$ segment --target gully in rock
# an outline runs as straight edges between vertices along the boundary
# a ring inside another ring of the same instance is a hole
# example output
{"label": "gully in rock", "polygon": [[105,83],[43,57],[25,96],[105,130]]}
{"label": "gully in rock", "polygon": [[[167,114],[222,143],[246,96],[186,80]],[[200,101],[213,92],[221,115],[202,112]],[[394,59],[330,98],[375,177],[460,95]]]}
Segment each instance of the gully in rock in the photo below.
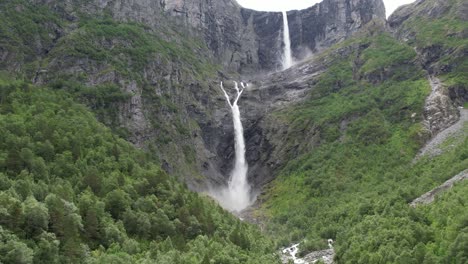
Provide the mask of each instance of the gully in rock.
{"label": "gully in rock", "polygon": [[236,98],[232,103],[228,94],[224,88],[222,81],[220,86],[231,109],[232,113],[235,136],[235,164],[229,179],[228,186],[224,189],[212,192],[212,196],[219,201],[220,204],[225,208],[231,211],[240,211],[252,204],[252,200],[250,193],[250,186],[247,179],[248,165],[245,156],[245,143],[238,101],[246,87],[244,83],[240,83],[242,89],[240,89],[237,82],[234,83],[237,94]]}

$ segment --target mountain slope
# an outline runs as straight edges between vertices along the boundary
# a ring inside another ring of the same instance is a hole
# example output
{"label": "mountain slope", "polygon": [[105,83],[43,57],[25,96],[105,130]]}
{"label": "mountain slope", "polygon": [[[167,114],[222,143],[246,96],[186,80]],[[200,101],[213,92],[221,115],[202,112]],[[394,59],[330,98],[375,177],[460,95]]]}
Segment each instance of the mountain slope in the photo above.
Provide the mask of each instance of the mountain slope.
{"label": "mountain slope", "polygon": [[[211,95],[215,90],[207,79],[217,76],[217,66],[210,61],[210,53],[199,39],[185,35],[183,31],[175,30],[169,22],[161,23],[160,28],[153,30],[141,23],[116,21],[104,13],[91,14],[82,12],[78,7],[57,5],[53,8],[46,5],[14,0],[1,2],[2,21],[0,53],[2,60],[1,69],[11,75],[38,84],[48,84],[57,89],[62,89],[74,94],[77,100],[89,106],[97,115],[101,121],[137,146],[149,149],[164,167],[166,171],[185,179],[192,188],[199,188],[205,184],[207,175],[215,181],[222,176],[211,167],[217,167],[210,158],[211,154],[205,148],[198,123],[203,123],[212,113],[211,105],[218,105]],[[209,165],[205,175],[200,174],[205,162]]]}
{"label": "mountain slope", "polygon": [[468,5],[465,1],[458,0],[444,1],[428,0],[426,1],[418,1],[414,4],[403,7],[389,18],[389,23],[398,38],[404,41],[409,45],[414,47],[421,54],[420,59],[422,63],[429,73],[440,76],[442,80],[448,87],[452,100],[458,100],[459,104],[468,99],[466,92],[466,71],[468,71],[467,55],[468,43],[467,36],[468,19],[467,15]]}
{"label": "mountain slope", "polygon": [[109,129],[100,124],[84,106],[74,103],[69,95],[63,92],[2,79],[0,85],[0,130],[2,134],[0,141],[0,238],[0,262],[5,263],[176,263],[262,263],[275,263],[276,259],[271,253],[274,245],[254,228],[240,222],[213,202],[190,191],[164,172],[151,161],[151,157],[111,133]]}
{"label": "mountain slope", "polygon": [[[136,145],[154,154],[165,171],[184,179],[191,188],[199,191],[225,184],[232,166],[233,148],[232,123],[219,86],[220,79],[241,79],[237,72],[252,74],[277,68],[282,51],[282,22],[281,13],[258,12],[241,8],[234,0],[215,1],[187,0],[145,1],[72,1],[8,0],[1,3],[0,49],[1,69],[37,84],[46,84],[75,93],[79,101],[86,104],[97,113],[99,120]],[[303,50],[319,51],[350,36],[373,18],[384,19],[384,9],[382,0],[361,0],[346,4],[346,0],[327,0],[308,9],[290,14],[294,54],[300,60]],[[272,174],[267,165],[252,166],[250,178],[257,189],[265,178]],[[256,130],[254,122],[246,129]],[[248,152],[249,163],[256,162]],[[315,23],[313,29],[307,26]]]}
{"label": "mountain slope", "polygon": [[[269,221],[270,232],[286,237],[281,243],[299,242],[306,239],[301,245],[303,252],[326,248],[326,239],[335,239],[336,262],[343,263],[464,263],[462,246],[466,235],[466,215],[460,215],[455,211],[467,196],[461,190],[459,199],[431,205],[431,210],[443,210],[443,205],[455,209],[444,216],[454,221],[444,222],[423,208],[410,208],[409,202],[468,168],[468,143],[465,135],[438,157],[426,157],[414,163],[413,159],[427,140],[457,120],[458,112],[454,114],[443,107],[455,108],[466,103],[466,39],[463,35],[467,28],[466,22],[453,14],[467,4],[462,1],[429,1],[420,1],[401,10],[411,12],[400,24],[390,21],[392,30],[378,23],[370,24],[366,30],[319,56],[297,67],[296,71],[283,85],[295,86],[305,91],[301,102],[280,107],[271,115],[270,120],[278,120],[284,129],[271,129],[281,140],[277,146],[286,154],[286,165],[260,198],[263,204],[254,214]],[[442,79],[444,95],[448,97],[447,105],[434,100],[438,107],[437,111],[426,111],[425,106],[432,87],[428,76],[436,76]],[[445,11],[434,18],[428,10],[419,8],[433,5],[446,7]],[[427,120],[444,120],[453,115],[445,125],[433,130]],[[317,76],[308,80],[304,73],[311,75],[310,71]],[[436,54],[430,49],[435,47],[441,50]],[[397,12],[392,18],[402,15]],[[448,229],[453,233],[445,235]]]}
{"label": "mountain slope", "polygon": [[464,0],[421,0],[400,9],[385,24],[382,0],[327,0],[306,10],[289,13],[294,54],[300,59],[304,50],[316,53],[287,71],[260,74],[263,70],[276,68],[281,48],[281,15],[242,9],[233,1],[170,0],[162,1],[91,1],[7,0],[0,3],[0,219],[0,262],[11,263],[122,263],[277,263],[273,243],[252,226],[240,222],[206,198],[189,191],[175,179],[183,179],[191,189],[200,190],[226,184],[234,153],[231,117],[219,85],[220,81],[249,79],[249,86],[240,102],[247,146],[246,157],[250,165],[249,178],[254,188],[262,189],[257,210],[250,215],[265,220],[265,230],[283,245],[301,241],[301,254],[327,247],[327,239],[335,239],[336,263],[463,263],[466,259],[467,217],[463,210],[466,203],[466,183],[461,183],[429,205],[412,208],[408,203],[466,169],[468,165],[468,144],[465,132],[441,144],[441,155],[415,158],[426,142],[457,121],[459,114],[457,108],[468,101],[467,60],[467,6]]}

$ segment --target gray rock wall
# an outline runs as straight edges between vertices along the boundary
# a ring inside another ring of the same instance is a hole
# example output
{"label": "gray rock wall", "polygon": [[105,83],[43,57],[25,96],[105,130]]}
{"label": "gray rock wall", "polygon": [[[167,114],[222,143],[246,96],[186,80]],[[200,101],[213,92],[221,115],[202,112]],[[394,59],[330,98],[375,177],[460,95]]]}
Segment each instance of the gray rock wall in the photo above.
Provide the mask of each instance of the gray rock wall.
{"label": "gray rock wall", "polygon": [[305,10],[288,12],[288,14],[293,52],[295,57],[299,58],[308,52],[317,52],[347,38],[354,32],[373,19],[385,19],[385,8],[382,1],[366,0],[326,0],[318,4]]}
{"label": "gray rock wall", "polygon": [[[226,69],[243,73],[250,73],[254,71],[269,71],[279,69],[281,65],[281,59],[283,45],[282,34],[283,29],[282,14],[278,12],[261,12],[242,8],[233,0],[210,1],[192,0],[163,0],[165,13],[178,18],[180,23],[196,29],[202,34],[208,46]],[[292,42],[293,56],[300,60],[311,53],[318,52],[344,39],[373,19],[385,19],[385,8],[382,0],[326,0],[307,9],[287,12],[290,25],[290,33]]]}
{"label": "gray rock wall", "polygon": [[[156,29],[166,24],[169,19],[180,27],[176,29],[203,38],[208,48],[213,52],[213,56],[226,70],[248,74],[254,72],[275,70],[281,68],[281,59],[283,43],[282,37],[283,25],[281,12],[261,12],[243,8],[234,0],[96,0],[83,3],[69,0],[62,1],[52,0],[32,0],[36,3],[49,5],[53,9],[60,11],[70,20],[76,18],[76,9],[89,14],[99,14],[105,11],[111,14],[115,19],[126,22],[131,21],[142,23]],[[312,53],[318,52],[344,39],[373,19],[385,19],[385,8],[382,0],[326,0],[307,9],[287,12],[290,23],[290,32],[292,43],[293,55],[297,60]]]}

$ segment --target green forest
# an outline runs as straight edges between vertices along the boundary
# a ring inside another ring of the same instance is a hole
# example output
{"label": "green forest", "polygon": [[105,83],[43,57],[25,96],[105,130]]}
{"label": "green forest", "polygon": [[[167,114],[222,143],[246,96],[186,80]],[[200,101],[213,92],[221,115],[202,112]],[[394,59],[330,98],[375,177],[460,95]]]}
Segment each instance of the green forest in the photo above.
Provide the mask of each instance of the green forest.
{"label": "green forest", "polygon": [[75,103],[70,95],[62,91],[3,78],[0,83],[0,134],[0,206],[0,262],[5,263],[228,263],[277,263],[276,257],[272,254],[273,242],[260,233],[256,227],[243,223],[221,208],[212,200],[190,191],[182,184],[162,171],[146,154],[112,133],[109,129],[98,122],[94,116],[85,106]]}
{"label": "green forest", "polygon": [[[108,263],[175,264],[282,264],[280,249],[300,242],[299,255],[303,257],[312,252],[328,249],[328,240],[333,239],[334,263],[371,264],[375,263],[416,264],[468,264],[468,181],[462,181],[438,195],[433,203],[410,206],[412,201],[468,168],[468,124],[464,124],[461,133],[444,140],[438,155],[416,158],[422,147],[435,136],[426,128],[425,103],[432,90],[429,77],[439,78],[446,92],[457,100],[457,107],[468,108],[468,29],[467,6],[464,0],[424,0],[412,6],[396,29],[387,21],[375,18],[341,41],[300,62],[299,67],[321,65],[318,76],[303,84],[290,79],[288,74],[273,76],[288,85],[306,85],[307,92],[299,101],[268,109],[259,120],[249,120],[251,112],[240,102],[244,125],[254,126],[265,121],[277,124],[272,131],[282,135],[261,134],[257,142],[279,137],[284,156],[271,175],[272,180],[258,190],[258,201],[249,212],[254,224],[225,210],[210,195],[189,190],[190,184],[210,181],[199,169],[211,165],[198,158],[199,154],[213,159],[214,153],[200,147],[202,140],[215,144],[218,139],[206,139],[227,123],[217,120],[224,112],[214,108],[226,104],[218,84],[221,80],[256,79],[252,82],[263,84],[263,72],[250,72],[244,76],[226,66],[239,60],[242,43],[229,42],[229,36],[199,36],[201,28],[191,31],[177,19],[190,16],[180,11],[176,18],[157,13],[158,20],[150,25],[127,18],[127,9],[116,15],[109,10],[97,11],[98,1],[62,1],[2,0],[0,6],[0,264]],[[219,19],[207,11],[201,20],[221,24],[222,33],[230,35],[235,19]],[[231,56],[221,63],[211,49],[233,48]],[[132,127],[133,110],[140,107],[143,127]],[[273,91],[261,91],[256,99],[291,88],[272,85]],[[244,20],[245,25],[260,30],[251,25],[255,20]],[[220,39],[227,42],[224,47],[215,41]],[[232,153],[224,153],[225,157],[233,160]],[[246,128],[245,135],[255,133]]]}

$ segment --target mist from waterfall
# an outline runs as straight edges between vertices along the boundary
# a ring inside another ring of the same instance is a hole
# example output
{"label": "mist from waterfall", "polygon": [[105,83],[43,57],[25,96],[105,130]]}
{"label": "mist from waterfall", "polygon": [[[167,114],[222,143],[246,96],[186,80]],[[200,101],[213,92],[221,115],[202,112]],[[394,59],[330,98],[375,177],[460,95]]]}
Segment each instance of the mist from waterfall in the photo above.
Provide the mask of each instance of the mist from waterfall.
{"label": "mist from waterfall", "polygon": [[288,21],[287,12],[286,11],[282,11],[283,21],[283,39],[284,47],[282,63],[283,65],[283,70],[290,68],[293,64],[291,48],[290,34],[289,29],[289,25]]}
{"label": "mist from waterfall", "polygon": [[235,211],[239,212],[252,204],[253,200],[250,194],[250,186],[247,179],[248,165],[245,156],[245,143],[241,118],[238,102],[242,94],[246,87],[244,83],[240,82],[242,89],[240,89],[237,82],[235,82],[235,88],[237,95],[235,99],[232,103],[228,94],[224,88],[222,81],[220,85],[227,102],[231,108],[235,135],[235,163],[229,179],[228,186],[220,190],[212,191],[211,194],[221,205],[221,206],[230,211]]}

